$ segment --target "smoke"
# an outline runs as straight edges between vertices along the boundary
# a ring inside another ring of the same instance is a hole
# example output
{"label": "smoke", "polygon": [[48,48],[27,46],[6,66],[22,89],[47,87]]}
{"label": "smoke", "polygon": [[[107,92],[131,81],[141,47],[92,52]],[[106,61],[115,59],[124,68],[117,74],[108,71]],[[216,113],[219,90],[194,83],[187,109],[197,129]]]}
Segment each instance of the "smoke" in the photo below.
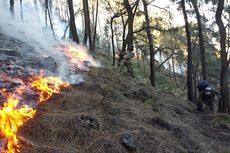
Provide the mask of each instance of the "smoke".
{"label": "smoke", "polygon": [[52,32],[48,25],[46,28],[45,23],[45,18],[44,11],[41,5],[37,2],[30,0],[23,0],[23,20],[22,17],[20,3],[20,1],[15,1],[14,8],[14,15],[10,12],[9,1],[7,0],[2,0],[0,3],[0,31],[27,44],[27,45],[32,46],[39,55],[43,57],[52,57],[58,65],[58,73],[63,79],[75,84],[84,81],[83,75],[77,74],[77,70],[88,70],[90,66],[100,66],[99,62],[96,62],[88,53],[87,48],[80,45],[77,45],[67,40],[62,40],[60,39],[63,34],[66,25],[60,21],[55,13],[52,14],[52,19],[55,31],[56,39],[53,38]]}

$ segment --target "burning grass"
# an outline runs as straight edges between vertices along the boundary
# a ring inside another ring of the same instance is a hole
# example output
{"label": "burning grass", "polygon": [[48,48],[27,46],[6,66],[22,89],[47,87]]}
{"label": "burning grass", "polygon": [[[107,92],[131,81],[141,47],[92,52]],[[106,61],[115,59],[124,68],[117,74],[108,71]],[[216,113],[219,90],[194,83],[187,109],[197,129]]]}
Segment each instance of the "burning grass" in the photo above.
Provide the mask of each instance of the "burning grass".
{"label": "burning grass", "polygon": [[[28,90],[34,91],[35,95],[34,94],[35,98],[37,96],[38,101],[34,101],[38,104],[46,101],[51,97],[53,93],[59,93],[60,91],[60,86],[65,86],[66,88],[69,84],[65,82],[63,82],[60,78],[56,77],[45,77],[41,74],[37,75],[34,75],[30,77],[28,82],[25,82],[21,81],[21,84],[17,87],[13,93],[9,93],[6,89],[2,89],[0,92],[5,98],[6,96],[6,100],[3,105],[0,109],[0,126],[1,140],[5,142],[5,144],[2,144],[2,148],[1,152],[12,153],[20,152],[20,145],[18,144],[19,140],[20,139],[24,139],[17,136],[18,129],[26,122],[30,119],[35,115],[36,109],[31,107],[27,105],[22,96],[25,91]],[[13,80],[10,77],[6,76],[9,80]]]}

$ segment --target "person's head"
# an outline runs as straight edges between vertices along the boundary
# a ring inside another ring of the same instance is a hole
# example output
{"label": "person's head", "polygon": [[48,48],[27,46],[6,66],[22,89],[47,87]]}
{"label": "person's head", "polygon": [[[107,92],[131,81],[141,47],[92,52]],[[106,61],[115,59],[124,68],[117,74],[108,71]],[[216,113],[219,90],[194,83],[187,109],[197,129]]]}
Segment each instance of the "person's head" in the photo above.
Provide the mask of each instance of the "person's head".
{"label": "person's head", "polygon": [[128,43],[128,49],[127,47],[128,51],[133,51],[134,50],[134,46],[131,42],[129,45]]}

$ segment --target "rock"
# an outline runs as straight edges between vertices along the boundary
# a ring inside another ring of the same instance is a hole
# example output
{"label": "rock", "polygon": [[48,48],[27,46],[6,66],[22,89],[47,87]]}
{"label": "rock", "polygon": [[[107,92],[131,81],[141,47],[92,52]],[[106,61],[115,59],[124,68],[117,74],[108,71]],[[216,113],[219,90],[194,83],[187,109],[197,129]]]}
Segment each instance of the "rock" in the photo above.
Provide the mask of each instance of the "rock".
{"label": "rock", "polygon": [[94,129],[99,129],[99,124],[96,119],[90,116],[86,115],[81,115],[80,117],[81,123],[83,126],[89,129],[93,128]]}
{"label": "rock", "polygon": [[121,137],[121,142],[124,147],[129,151],[133,152],[136,151],[137,148],[133,138],[132,135],[128,133],[124,133]]}

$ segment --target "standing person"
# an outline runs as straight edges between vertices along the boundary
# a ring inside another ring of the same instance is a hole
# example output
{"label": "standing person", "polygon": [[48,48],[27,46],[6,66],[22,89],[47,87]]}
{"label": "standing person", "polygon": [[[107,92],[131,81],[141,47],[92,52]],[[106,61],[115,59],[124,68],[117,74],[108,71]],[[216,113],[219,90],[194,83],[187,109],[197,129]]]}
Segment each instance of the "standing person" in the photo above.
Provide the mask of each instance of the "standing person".
{"label": "standing person", "polygon": [[132,61],[132,57],[133,59],[135,55],[134,50],[134,46],[131,42],[131,44],[128,44],[128,46],[127,51],[124,53],[124,55],[125,53],[124,58],[123,66],[127,67],[127,70],[128,72],[131,76],[133,78],[135,77],[134,74]]}

